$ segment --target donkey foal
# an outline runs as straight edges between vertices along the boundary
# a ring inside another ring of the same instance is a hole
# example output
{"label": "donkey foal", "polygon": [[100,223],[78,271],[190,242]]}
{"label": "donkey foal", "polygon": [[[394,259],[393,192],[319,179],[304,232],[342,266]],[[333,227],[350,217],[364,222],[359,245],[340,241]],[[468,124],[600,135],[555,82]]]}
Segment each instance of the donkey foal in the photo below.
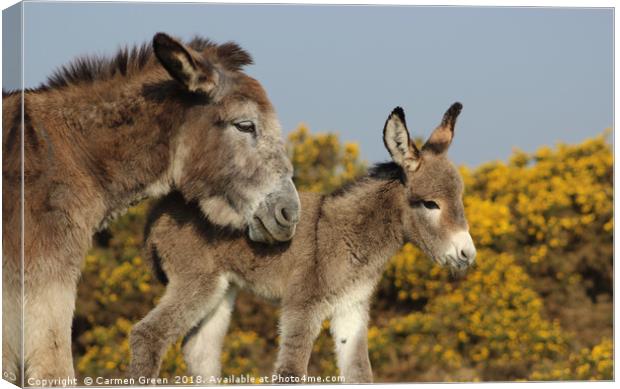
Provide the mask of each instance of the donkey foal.
{"label": "donkey foal", "polygon": [[[135,376],[156,376],[165,348],[180,335],[186,335],[183,350],[191,374],[201,375],[206,379],[220,374],[219,356],[233,307],[236,288],[245,288],[267,299],[281,301],[281,341],[274,373],[283,377],[305,375],[313,344],[324,320],[329,318],[336,347],[338,366],[347,382],[371,382],[372,376],[367,347],[367,327],[371,295],[389,258],[406,242],[413,242],[437,263],[462,271],[474,262],[476,251],[469,233],[462,202],[463,183],[458,171],[446,156],[461,105],[456,102],[446,113],[440,125],[432,134],[421,150],[411,141],[402,109],[396,108],[386,121],[383,140],[394,161],[377,166],[365,177],[336,193],[324,196],[308,193],[301,195],[302,213],[293,241],[270,247],[252,242],[241,233],[223,230],[208,223],[200,215],[198,205],[185,203],[180,196],[171,195],[159,202],[152,212],[146,235],[146,251],[162,280],[168,284],[165,294],[158,306],[133,328],[130,336],[132,356],[130,373]],[[271,207],[268,198],[263,206]]]}

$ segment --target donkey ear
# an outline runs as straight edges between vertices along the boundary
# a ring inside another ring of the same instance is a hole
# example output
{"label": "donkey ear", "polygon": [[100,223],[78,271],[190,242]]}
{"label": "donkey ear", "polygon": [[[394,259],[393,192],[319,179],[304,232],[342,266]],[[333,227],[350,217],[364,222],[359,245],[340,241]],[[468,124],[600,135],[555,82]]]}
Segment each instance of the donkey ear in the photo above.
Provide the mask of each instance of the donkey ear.
{"label": "donkey ear", "polygon": [[178,41],[164,33],[157,33],[153,39],[153,46],[154,52],[157,58],[162,65],[173,78],[184,85],[189,91],[209,94],[215,88],[217,81],[217,74],[210,64],[199,60],[194,56],[190,50]]}
{"label": "donkey ear", "polygon": [[462,109],[462,104],[456,101],[446,112],[443,117],[441,124],[435,129],[423,147],[421,151],[428,151],[437,154],[442,154],[447,151],[452,141],[454,134],[454,129],[457,117],[458,117]]}
{"label": "donkey ear", "polygon": [[409,133],[406,126],[405,115],[402,107],[396,107],[389,116],[385,124],[383,134],[383,138],[385,146],[389,152],[394,162],[401,166],[406,170],[413,171],[417,169],[419,162],[419,152],[415,144],[411,141]]}

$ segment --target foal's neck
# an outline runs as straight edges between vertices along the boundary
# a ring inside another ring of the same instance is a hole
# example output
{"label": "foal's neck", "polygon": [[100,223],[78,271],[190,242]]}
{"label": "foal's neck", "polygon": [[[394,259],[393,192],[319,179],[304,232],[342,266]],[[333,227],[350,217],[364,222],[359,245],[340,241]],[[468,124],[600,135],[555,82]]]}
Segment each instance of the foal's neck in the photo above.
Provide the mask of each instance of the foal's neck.
{"label": "foal's neck", "polygon": [[402,184],[396,180],[390,180],[371,178],[367,178],[356,184],[342,194],[327,197],[324,207],[325,219],[329,219],[329,224],[336,223],[353,256],[359,259],[359,263],[377,268],[379,272],[392,255],[398,251],[404,243],[403,234],[403,225],[401,208],[404,200]]}

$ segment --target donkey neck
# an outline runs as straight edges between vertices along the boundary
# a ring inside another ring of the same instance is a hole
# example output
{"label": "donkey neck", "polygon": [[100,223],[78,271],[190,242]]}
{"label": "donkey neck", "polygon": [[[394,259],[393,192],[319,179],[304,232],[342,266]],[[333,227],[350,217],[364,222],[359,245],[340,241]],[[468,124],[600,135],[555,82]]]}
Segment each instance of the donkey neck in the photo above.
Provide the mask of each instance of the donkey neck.
{"label": "donkey neck", "polygon": [[329,222],[325,225],[336,225],[342,236],[337,237],[344,241],[351,255],[362,265],[370,266],[380,271],[394,253],[404,245],[401,205],[404,201],[402,184],[396,180],[392,180],[373,178],[364,178],[342,193],[326,197],[323,208],[324,220]]}
{"label": "donkey neck", "polygon": [[58,113],[54,121],[60,122],[58,138],[68,143],[76,166],[82,167],[82,174],[88,176],[105,205],[104,222],[118,212],[144,198],[164,194],[171,189],[171,168],[177,132],[184,119],[186,106],[171,96],[181,93],[161,70],[150,68],[139,74],[88,83],[80,83],[60,88],[54,88],[29,96],[36,105],[56,108],[45,111]]}

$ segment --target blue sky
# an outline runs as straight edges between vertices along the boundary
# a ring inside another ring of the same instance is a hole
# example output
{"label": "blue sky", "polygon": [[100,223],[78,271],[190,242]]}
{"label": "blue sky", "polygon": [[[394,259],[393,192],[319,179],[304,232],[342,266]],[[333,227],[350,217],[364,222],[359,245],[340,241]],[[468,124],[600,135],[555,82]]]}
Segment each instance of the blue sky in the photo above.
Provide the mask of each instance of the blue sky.
{"label": "blue sky", "polygon": [[[404,106],[412,135],[426,137],[452,102],[461,101],[464,106],[450,155],[455,162],[475,166],[485,161],[508,158],[514,146],[531,152],[543,144],[552,145],[559,141],[573,143],[598,134],[613,124],[613,13],[612,9],[370,6],[248,5],[109,3],[25,3],[25,59],[24,74],[26,87],[33,87],[44,81],[53,69],[82,54],[112,55],[119,46],[149,41],[155,32],[162,31],[184,38],[199,34],[219,42],[235,40],[253,55],[256,64],[247,68],[247,72],[261,81],[278,111],[286,134],[303,122],[313,131],[337,131],[343,140],[359,141],[363,158],[371,162],[388,159],[381,138],[382,125],[393,106]],[[5,74],[3,88],[18,88],[19,83]],[[11,57],[3,55],[3,68],[9,68]],[[5,16],[4,47],[9,47],[7,29]]]}

